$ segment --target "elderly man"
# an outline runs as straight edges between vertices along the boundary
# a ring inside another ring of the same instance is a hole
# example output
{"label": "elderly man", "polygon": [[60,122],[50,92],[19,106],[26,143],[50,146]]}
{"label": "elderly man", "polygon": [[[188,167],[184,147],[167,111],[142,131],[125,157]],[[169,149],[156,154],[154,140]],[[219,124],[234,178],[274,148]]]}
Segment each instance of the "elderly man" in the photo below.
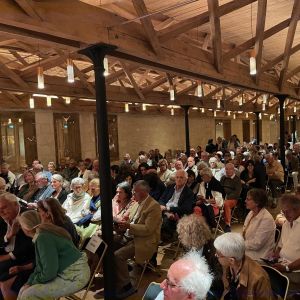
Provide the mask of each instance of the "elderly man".
{"label": "elderly man", "polygon": [[191,170],[195,173],[195,177],[197,177],[198,173],[198,170],[196,164],[195,166],[195,161],[194,157],[190,157],[192,156],[188,157],[187,163],[187,167],[186,167],[185,171],[190,170]]}
{"label": "elderly man", "polygon": [[297,157],[294,155],[293,154],[291,150],[287,150],[285,151],[286,161],[286,167],[288,174],[288,178],[292,177],[293,181],[293,189],[295,190],[298,184],[299,165],[299,161]]}
{"label": "elderly man", "polygon": [[123,158],[123,160],[122,162],[121,160],[120,167],[126,167],[124,166],[130,167],[135,163],[132,161],[129,153],[126,153]]}
{"label": "elderly man", "polygon": [[266,172],[268,177],[268,184],[270,188],[272,195],[273,199],[272,208],[275,208],[277,205],[277,200],[280,196],[280,186],[282,186],[284,182],[284,171],[283,167],[279,161],[275,159],[272,153],[270,153],[265,156],[265,158],[267,162],[266,168]]}
{"label": "elderly man", "polygon": [[37,202],[45,199],[51,197],[54,191],[54,190],[48,181],[47,175],[42,172],[35,174],[35,179],[38,190],[35,194],[33,198],[34,201]]}
{"label": "elderly man", "polygon": [[168,271],[167,277],[160,285],[162,290],[157,296],[154,300],[204,300],[209,290],[212,283],[213,277],[209,270],[208,266],[205,260],[198,252],[194,251],[190,251],[181,258],[175,262],[171,265]]}
{"label": "elderly man", "polygon": [[220,182],[224,190],[226,195],[225,197],[224,208],[225,228],[225,232],[230,232],[231,230],[231,209],[235,207],[236,206],[241,193],[242,187],[241,181],[240,179],[235,173],[234,165],[231,163],[227,163],[225,166],[225,175],[221,178]]}
{"label": "elderly man", "polygon": [[6,163],[2,163],[1,165],[0,176],[1,177],[5,180],[6,184],[6,191],[10,191],[13,187],[15,182],[16,177],[9,169],[10,165]]}
{"label": "elderly man", "polygon": [[147,182],[140,180],[134,183],[132,192],[134,200],[138,203],[135,213],[131,222],[122,221],[118,223],[118,228],[126,232],[124,236],[127,243],[115,252],[115,258],[117,277],[116,283],[117,287],[117,298],[120,299],[127,297],[135,292],[135,290],[130,281],[127,264],[127,260],[135,257],[136,262],[142,264],[147,260],[149,260],[157,250],[160,238],[161,220],[161,212],[159,204],[151,197],[149,195],[150,188]]}
{"label": "elderly man", "polygon": [[4,193],[0,195],[0,281],[3,281],[9,278],[9,269],[14,266],[20,265],[24,265],[27,263],[32,261],[34,257],[34,249],[31,238],[27,237],[21,229],[17,219],[18,217],[25,209],[20,207],[20,206],[15,195],[8,193]]}
{"label": "elderly man", "polygon": [[291,195],[285,194],[281,199],[281,206],[282,212],[285,217],[287,221],[283,222],[280,240],[277,248],[275,252],[272,256],[276,259],[280,262],[272,266],[282,272],[288,277],[290,282],[289,289],[289,294],[300,293],[300,200],[298,196]]}
{"label": "elderly man", "polygon": [[162,234],[162,238],[165,240],[172,240],[174,234],[176,230],[177,220],[183,216],[183,215],[192,213],[193,209],[194,201],[194,194],[186,185],[188,177],[186,172],[183,170],[177,170],[175,177],[175,184],[168,186],[162,195],[159,201],[163,215]]}
{"label": "elderly man", "polygon": [[226,299],[249,300],[270,300],[275,299],[271,287],[270,281],[268,275],[257,262],[254,261],[245,255],[245,242],[242,236],[237,233],[226,233],[216,238],[214,244],[216,251],[216,255],[223,268],[223,277],[224,291],[221,299],[228,300]]}
{"label": "elderly man", "polygon": [[63,175],[67,181],[71,182],[74,178],[78,177],[79,170],[77,166],[77,161],[74,159],[70,159],[68,168],[65,169]]}
{"label": "elderly man", "polygon": [[207,166],[208,168],[209,166],[209,153],[205,151],[202,151],[201,154],[200,161],[199,160],[198,164],[201,162],[204,162]]}

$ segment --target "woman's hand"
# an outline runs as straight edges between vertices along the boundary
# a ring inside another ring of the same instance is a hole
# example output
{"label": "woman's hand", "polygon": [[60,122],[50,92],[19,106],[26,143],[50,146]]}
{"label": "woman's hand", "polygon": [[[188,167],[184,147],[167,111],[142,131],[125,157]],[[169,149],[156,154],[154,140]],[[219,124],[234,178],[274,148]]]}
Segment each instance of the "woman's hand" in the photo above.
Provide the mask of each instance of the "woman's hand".
{"label": "woman's hand", "polygon": [[14,266],[10,268],[9,269],[9,274],[11,275],[16,274],[22,271],[22,266]]}

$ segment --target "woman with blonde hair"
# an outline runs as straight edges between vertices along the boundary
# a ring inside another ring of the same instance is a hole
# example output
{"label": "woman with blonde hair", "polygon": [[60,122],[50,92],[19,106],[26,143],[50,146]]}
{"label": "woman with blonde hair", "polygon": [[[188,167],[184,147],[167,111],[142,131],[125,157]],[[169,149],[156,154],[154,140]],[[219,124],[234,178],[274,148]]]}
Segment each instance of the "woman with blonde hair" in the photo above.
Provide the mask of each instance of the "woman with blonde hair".
{"label": "woman with blonde hair", "polygon": [[86,256],[77,249],[72,242],[71,237],[65,229],[50,223],[42,223],[39,214],[35,211],[28,211],[20,215],[18,219],[24,233],[33,239],[35,246],[36,259],[34,272],[32,273],[27,282],[22,288],[19,293],[18,299],[23,300],[46,299],[50,300],[74,293],[84,287],[87,283],[90,276],[90,272]]}

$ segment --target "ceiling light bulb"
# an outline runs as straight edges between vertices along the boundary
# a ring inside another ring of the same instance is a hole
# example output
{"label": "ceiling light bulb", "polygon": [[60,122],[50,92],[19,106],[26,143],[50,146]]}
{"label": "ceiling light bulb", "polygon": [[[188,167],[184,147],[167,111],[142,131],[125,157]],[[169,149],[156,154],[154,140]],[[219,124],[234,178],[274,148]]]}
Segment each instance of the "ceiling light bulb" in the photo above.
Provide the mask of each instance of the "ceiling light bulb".
{"label": "ceiling light bulb", "polygon": [[298,107],[294,106],[293,111],[295,114],[297,112],[297,108]]}
{"label": "ceiling light bulb", "polygon": [[129,112],[129,104],[127,103],[125,103],[125,112]]}
{"label": "ceiling light bulb", "polygon": [[265,111],[266,109],[266,104],[264,102],[262,105],[262,111]]}
{"label": "ceiling light bulb", "polygon": [[201,108],[201,112],[204,113],[205,113],[205,108]]}
{"label": "ceiling light bulb", "polygon": [[66,104],[70,104],[71,102],[71,98],[69,97],[65,97],[65,102]]}
{"label": "ceiling light bulb", "polygon": [[250,117],[249,116],[248,112],[246,112],[246,118]]}
{"label": "ceiling light bulb", "polygon": [[29,101],[29,105],[30,109],[34,109],[35,107],[34,98],[32,97],[30,97]]}
{"label": "ceiling light bulb", "polygon": [[145,111],[146,111],[146,104],[143,103],[142,106],[142,110]]}
{"label": "ceiling light bulb", "polygon": [[217,112],[215,110],[214,112],[214,117],[218,116],[217,115]]}
{"label": "ceiling light bulb", "polygon": [[236,114],[233,114],[233,119],[236,119]]}
{"label": "ceiling light bulb", "polygon": [[22,123],[22,119],[20,117],[18,120],[19,123]]}
{"label": "ceiling light bulb", "polygon": [[256,75],[256,54],[254,48],[251,52],[250,57],[250,75]]}
{"label": "ceiling light bulb", "polygon": [[67,61],[67,78],[69,83],[73,83],[75,82],[74,73],[74,68],[72,59],[68,58]]}
{"label": "ceiling light bulb", "polygon": [[217,108],[220,109],[221,107],[221,102],[219,98],[217,101]]}
{"label": "ceiling light bulb", "polygon": [[174,108],[171,108],[171,116],[174,116]]}
{"label": "ceiling light bulb", "polygon": [[108,58],[106,57],[104,57],[103,62],[104,70],[104,74],[102,75],[107,76],[109,75],[109,71]]}
{"label": "ceiling light bulb", "polygon": [[47,96],[47,101],[46,99],[47,105],[47,107],[51,107],[52,103],[52,100],[50,96]]}
{"label": "ceiling light bulb", "polygon": [[12,122],[11,118],[8,119],[8,124],[11,124]]}
{"label": "ceiling light bulb", "polygon": [[175,92],[174,88],[170,88],[170,92],[169,90],[170,96],[170,101],[174,101],[175,99]]}
{"label": "ceiling light bulb", "polygon": [[227,114],[229,117],[231,115],[231,111],[228,111]]}
{"label": "ceiling light bulb", "polygon": [[38,85],[38,89],[43,89],[45,88],[44,84],[44,80],[43,67],[39,66],[37,69],[37,75]]}

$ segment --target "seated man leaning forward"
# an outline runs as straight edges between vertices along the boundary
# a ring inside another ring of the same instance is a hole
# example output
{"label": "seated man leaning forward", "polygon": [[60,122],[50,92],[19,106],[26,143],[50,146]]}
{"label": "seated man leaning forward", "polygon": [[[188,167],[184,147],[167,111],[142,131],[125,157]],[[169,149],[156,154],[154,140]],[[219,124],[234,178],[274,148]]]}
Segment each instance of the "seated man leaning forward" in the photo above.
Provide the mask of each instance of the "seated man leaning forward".
{"label": "seated man leaning forward", "polygon": [[224,291],[221,299],[228,300],[232,299],[243,300],[268,300],[275,299],[271,287],[268,275],[259,264],[245,255],[245,242],[241,234],[235,233],[226,233],[216,238],[214,244],[216,251],[216,255],[223,268],[223,277]]}
{"label": "seated man leaning forward", "polygon": [[161,220],[161,212],[160,207],[156,200],[149,196],[150,187],[147,182],[143,180],[140,180],[134,183],[132,194],[134,199],[138,204],[135,214],[132,219],[131,223],[124,221],[117,222],[120,230],[126,230],[124,236],[127,241],[126,244],[115,252],[116,275],[117,279],[116,281],[117,289],[117,299],[123,299],[134,293],[135,290],[131,284],[127,264],[127,259],[134,258],[137,263],[142,264],[147,260],[149,260],[157,250],[160,238]]}
{"label": "seated man leaning forward", "polygon": [[155,300],[204,300],[211,286],[213,277],[209,270],[208,266],[205,260],[198,252],[194,251],[190,251],[181,258],[175,262],[171,265],[168,271],[167,278],[159,285],[163,290],[158,294]]}
{"label": "seated man leaning forward", "polygon": [[286,221],[283,223],[282,228],[280,240],[277,248],[273,256],[274,259],[278,259],[279,262],[272,266],[285,274],[289,279],[289,289],[288,294],[292,295],[293,294],[300,293],[300,201],[299,197],[292,195],[286,194],[281,199],[281,206],[282,212],[286,218]]}
{"label": "seated man leaning forward", "polygon": [[162,234],[164,239],[168,240],[173,238],[173,235],[176,231],[177,220],[184,215],[192,214],[194,203],[194,194],[186,185],[188,177],[186,172],[183,170],[177,170],[175,177],[175,184],[168,186],[162,195],[159,201],[163,215]]}

